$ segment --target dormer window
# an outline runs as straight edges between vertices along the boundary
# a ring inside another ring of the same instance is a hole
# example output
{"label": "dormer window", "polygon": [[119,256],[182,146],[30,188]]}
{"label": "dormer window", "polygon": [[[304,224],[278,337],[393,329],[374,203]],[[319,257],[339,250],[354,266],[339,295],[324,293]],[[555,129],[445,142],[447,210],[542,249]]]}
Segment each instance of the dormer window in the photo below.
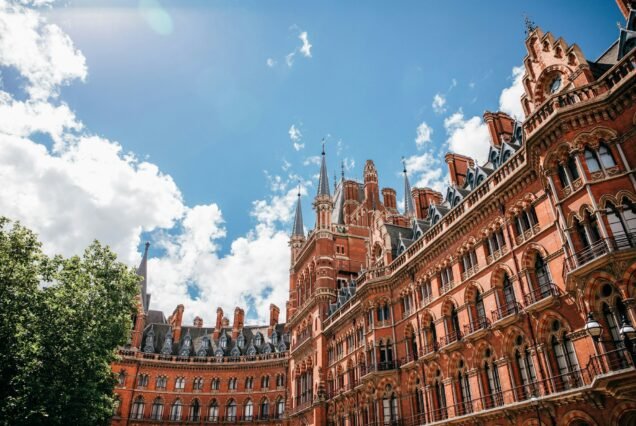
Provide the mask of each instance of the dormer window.
{"label": "dormer window", "polygon": [[255,337],[254,340],[254,344],[257,346],[261,346],[262,344],[262,336],[259,332]]}
{"label": "dormer window", "polygon": [[271,341],[273,345],[277,345],[278,343],[278,334],[275,332],[274,331],[271,337]]}
{"label": "dormer window", "polygon": [[245,338],[243,334],[241,333],[238,337],[237,344],[240,349],[243,349],[245,346]]}
{"label": "dormer window", "polygon": [[227,336],[225,335],[223,335],[220,340],[220,345],[222,349],[226,349],[227,347]]}
{"label": "dormer window", "polygon": [[481,175],[477,178],[477,180],[476,184],[479,185],[484,181],[484,177],[485,176]]}

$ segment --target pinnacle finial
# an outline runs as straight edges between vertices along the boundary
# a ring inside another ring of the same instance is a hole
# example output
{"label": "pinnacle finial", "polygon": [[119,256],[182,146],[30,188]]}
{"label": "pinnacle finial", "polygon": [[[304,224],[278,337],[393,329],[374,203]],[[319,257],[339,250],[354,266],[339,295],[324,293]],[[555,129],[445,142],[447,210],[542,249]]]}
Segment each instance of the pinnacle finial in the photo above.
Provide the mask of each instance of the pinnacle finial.
{"label": "pinnacle finial", "polygon": [[322,146],[322,154],[324,157],[325,153],[325,138],[322,138],[322,142],[321,140]]}
{"label": "pinnacle finial", "polygon": [[345,174],[345,164],[343,159],[341,162],[341,177],[344,182]]}
{"label": "pinnacle finial", "polygon": [[524,17],[525,32],[526,36],[527,36],[534,31],[537,27],[537,26],[534,21],[531,20],[527,14],[525,14]]}
{"label": "pinnacle finial", "polygon": [[405,174],[407,173],[406,166],[406,161],[404,156],[402,156],[401,159],[401,161],[403,165],[403,173]]}

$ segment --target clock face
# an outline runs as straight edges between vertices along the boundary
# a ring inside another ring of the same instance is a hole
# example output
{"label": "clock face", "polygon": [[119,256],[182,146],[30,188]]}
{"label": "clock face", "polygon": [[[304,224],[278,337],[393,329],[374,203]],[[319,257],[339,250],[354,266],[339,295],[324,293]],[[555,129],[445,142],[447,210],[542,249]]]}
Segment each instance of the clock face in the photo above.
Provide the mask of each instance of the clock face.
{"label": "clock face", "polygon": [[550,84],[550,86],[549,90],[551,94],[553,94],[557,92],[560,89],[561,85],[561,76],[559,75],[555,77]]}

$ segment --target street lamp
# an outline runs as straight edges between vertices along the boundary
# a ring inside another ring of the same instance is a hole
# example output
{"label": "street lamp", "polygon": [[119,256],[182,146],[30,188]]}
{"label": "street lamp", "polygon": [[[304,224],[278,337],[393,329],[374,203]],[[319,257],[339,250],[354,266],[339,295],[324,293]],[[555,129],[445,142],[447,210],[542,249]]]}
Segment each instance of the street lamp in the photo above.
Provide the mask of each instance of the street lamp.
{"label": "street lamp", "polygon": [[[591,310],[588,314],[587,321],[584,328],[586,332],[590,335],[595,342],[598,342],[602,333],[603,329],[600,323],[596,321]],[[632,329],[633,331],[633,326]]]}

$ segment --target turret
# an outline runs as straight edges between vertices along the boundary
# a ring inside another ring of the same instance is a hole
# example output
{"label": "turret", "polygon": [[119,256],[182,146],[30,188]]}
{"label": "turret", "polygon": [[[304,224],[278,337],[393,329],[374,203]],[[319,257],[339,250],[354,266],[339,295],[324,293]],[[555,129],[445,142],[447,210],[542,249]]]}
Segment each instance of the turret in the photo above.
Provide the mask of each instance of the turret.
{"label": "turret", "polygon": [[364,192],[365,198],[364,202],[369,210],[376,210],[380,202],[379,195],[378,178],[377,171],[374,164],[372,160],[367,160],[364,169]]}
{"label": "turret", "polygon": [[467,175],[468,169],[474,167],[474,160],[469,157],[463,155],[452,153],[446,153],[445,160],[448,166],[451,184],[456,186],[463,187]]}

